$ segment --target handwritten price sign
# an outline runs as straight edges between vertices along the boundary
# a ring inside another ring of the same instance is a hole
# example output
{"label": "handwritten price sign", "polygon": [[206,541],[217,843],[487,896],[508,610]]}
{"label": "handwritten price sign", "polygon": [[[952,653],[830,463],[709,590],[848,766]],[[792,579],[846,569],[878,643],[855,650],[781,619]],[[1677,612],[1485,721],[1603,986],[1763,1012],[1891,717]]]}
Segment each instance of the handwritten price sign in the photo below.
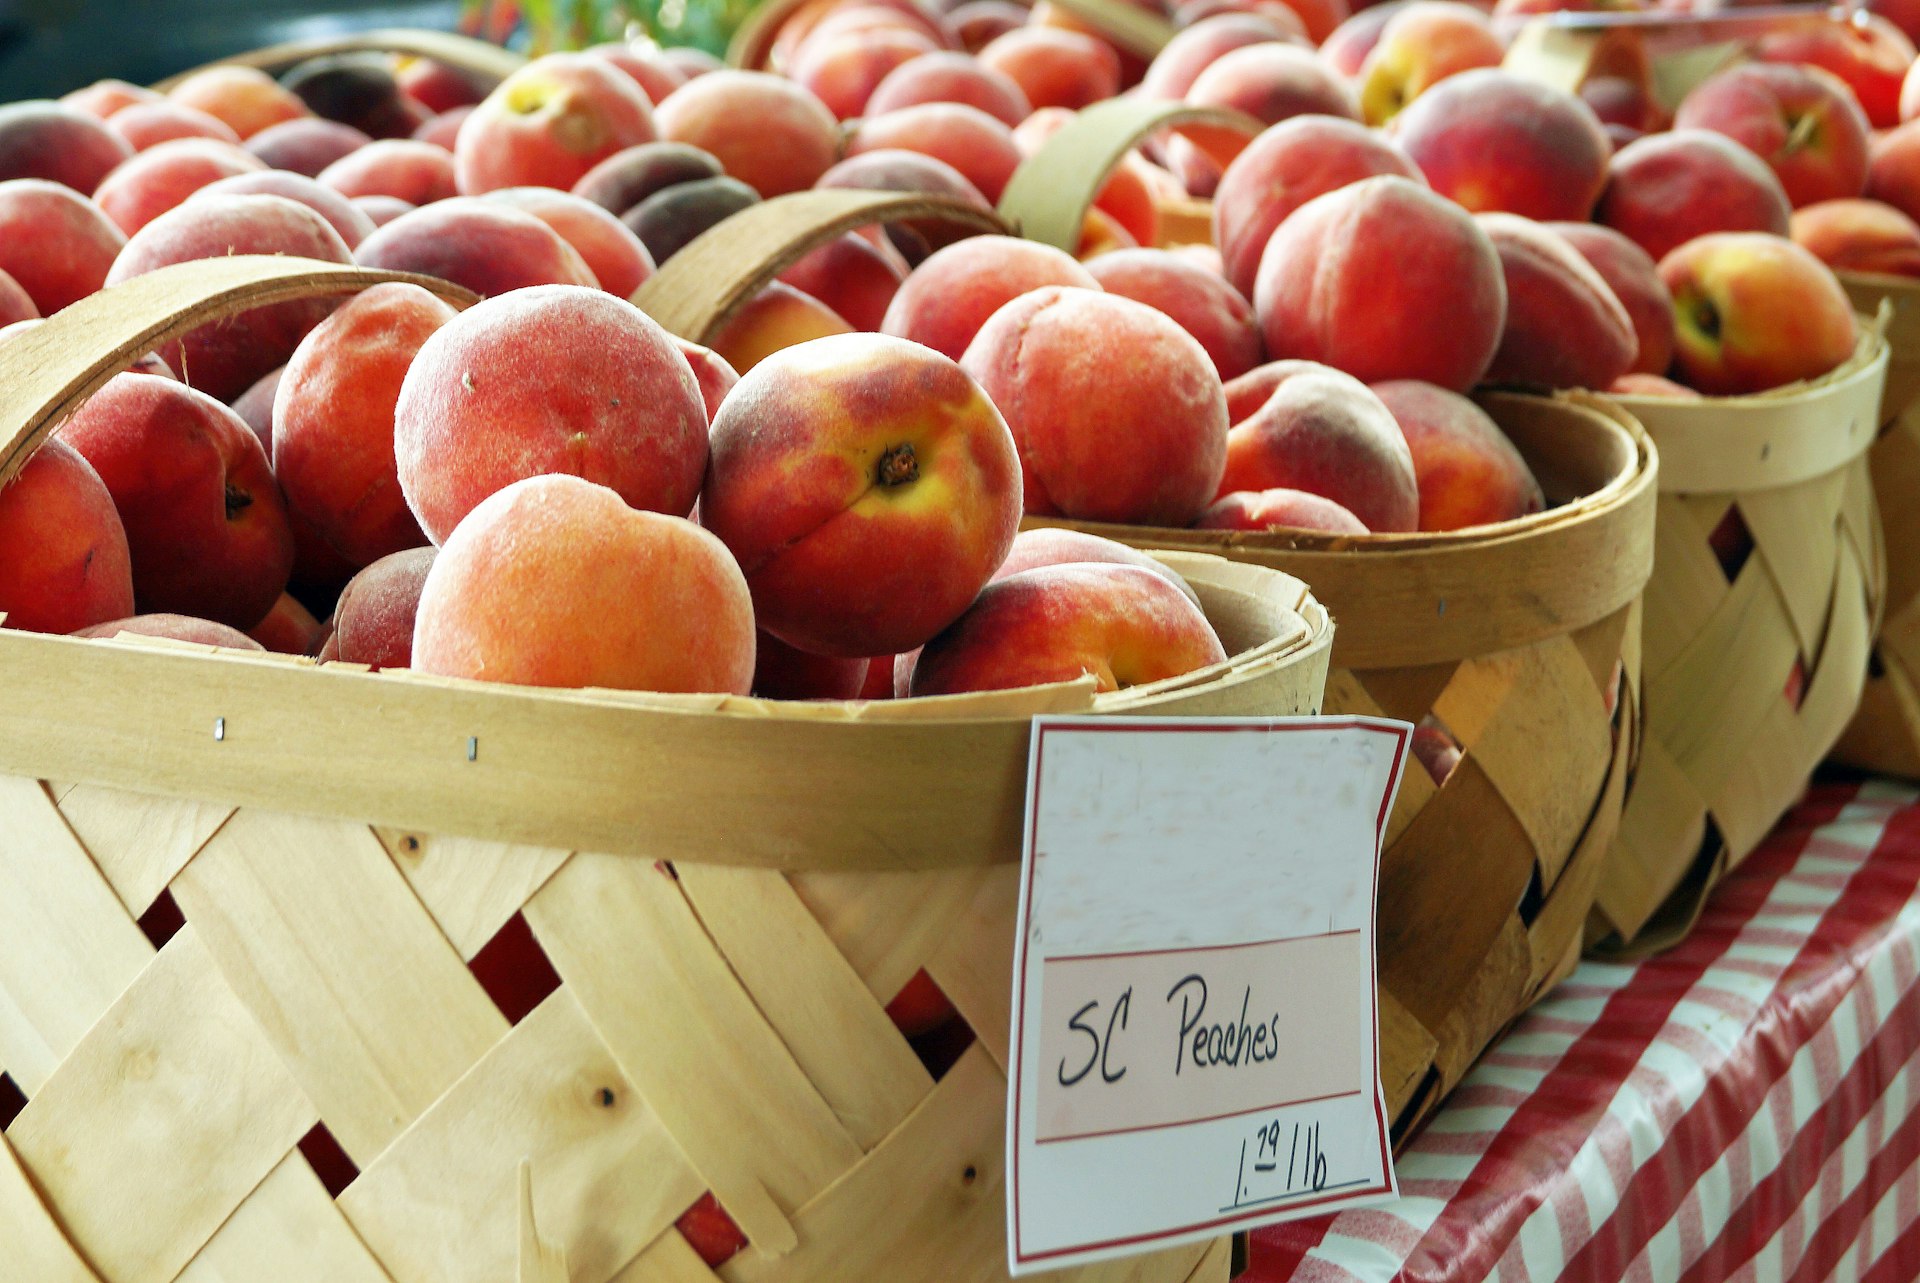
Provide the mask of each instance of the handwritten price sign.
{"label": "handwritten price sign", "polygon": [[1381,838],[1403,765],[1410,727],[1372,719],[1141,720],[1049,718],[1035,724],[1015,987],[1008,1157],[1010,1267],[1017,1274],[1107,1259],[1389,1196],[1395,1191],[1378,1070],[1373,914]]}

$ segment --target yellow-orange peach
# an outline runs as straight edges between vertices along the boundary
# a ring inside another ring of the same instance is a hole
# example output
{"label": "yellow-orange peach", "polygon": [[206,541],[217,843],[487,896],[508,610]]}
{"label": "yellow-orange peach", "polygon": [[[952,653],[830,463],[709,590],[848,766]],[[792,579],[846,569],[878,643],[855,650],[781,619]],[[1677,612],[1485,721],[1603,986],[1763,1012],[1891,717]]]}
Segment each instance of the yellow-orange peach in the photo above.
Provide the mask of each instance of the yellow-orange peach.
{"label": "yellow-orange peach", "polygon": [[1505,50],[1486,15],[1469,5],[1431,0],[1414,0],[1389,18],[1358,72],[1359,100],[1364,120],[1378,126],[1396,117],[1406,106],[1443,79],[1473,69],[1500,66]]}
{"label": "yellow-orange peach", "polygon": [[1235,421],[1227,439],[1226,465],[1215,496],[1280,489],[1303,490],[1335,501],[1372,531],[1409,531],[1418,528],[1419,495],[1413,462],[1404,437],[1382,400],[1356,379],[1331,368],[1306,361],[1282,361],[1265,366],[1228,385],[1232,404],[1249,411]]}
{"label": "yellow-orange peach", "polygon": [[741,307],[710,341],[714,351],[743,375],[777,352],[816,339],[852,333],[855,329],[823,302],[776,280]]}
{"label": "yellow-orange peach", "polygon": [[1417,381],[1393,381],[1373,387],[1399,425],[1411,454],[1419,488],[1419,530],[1446,531],[1508,520],[1543,510],[1543,492],[1525,461],[1491,417],[1471,401],[1456,393]]}
{"label": "yellow-orange peach", "polygon": [[118,79],[102,79],[63,95],[58,101],[62,105],[104,120],[123,108],[141,103],[160,101],[164,97],[156,91]]}
{"label": "yellow-orange peach", "polygon": [[44,443],[12,480],[0,486],[0,616],[5,627],[36,632],[65,633],[133,614],[134,598],[127,537],[108,490],[84,457],[55,439]]}
{"label": "yellow-orange peach", "polygon": [[1113,47],[1092,36],[1049,26],[1030,25],[998,37],[977,54],[981,65],[1004,74],[1018,84],[1033,108],[1056,106],[1077,110],[1114,96],[1120,89],[1121,63]]}
{"label": "yellow-orange peach", "polygon": [[1830,270],[1809,252],[1785,238],[1755,233],[1726,233],[1703,236],[1680,247],[1660,262],[1660,274],[1674,296],[1677,320],[1676,367],[1686,384],[1711,395],[1736,395],[1755,392],[1827,373],[1851,356],[1856,342],[1855,319],[1847,297]]}
{"label": "yellow-orange peach", "polygon": [[208,68],[187,77],[167,92],[172,101],[198,109],[221,120],[244,140],[273,125],[310,115],[303,101],[272,78],[258,69],[231,65]]}
{"label": "yellow-orange peach", "polygon": [[602,160],[628,147],[652,141],[657,135],[651,104],[631,78],[605,60],[588,55],[559,53],[540,57],[508,77],[479,105],[458,132],[454,161],[460,191],[473,194],[514,186],[547,186],[567,190]]}

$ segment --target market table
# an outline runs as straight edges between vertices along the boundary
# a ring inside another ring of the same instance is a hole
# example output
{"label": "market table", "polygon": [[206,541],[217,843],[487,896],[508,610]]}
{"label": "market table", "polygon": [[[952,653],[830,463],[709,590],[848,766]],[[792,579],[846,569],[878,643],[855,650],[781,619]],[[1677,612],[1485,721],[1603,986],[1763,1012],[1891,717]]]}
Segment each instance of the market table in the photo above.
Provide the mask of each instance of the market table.
{"label": "market table", "polygon": [[1920,902],[1920,794],[1902,785],[1822,782],[1711,901],[1694,935],[1670,953],[1632,965],[1589,962],[1499,1041],[1397,1163],[1402,1196],[1393,1204],[1256,1231],[1248,1279],[1254,1282],[1519,1280],[1854,1280],[1895,1283],[1920,1276]]}

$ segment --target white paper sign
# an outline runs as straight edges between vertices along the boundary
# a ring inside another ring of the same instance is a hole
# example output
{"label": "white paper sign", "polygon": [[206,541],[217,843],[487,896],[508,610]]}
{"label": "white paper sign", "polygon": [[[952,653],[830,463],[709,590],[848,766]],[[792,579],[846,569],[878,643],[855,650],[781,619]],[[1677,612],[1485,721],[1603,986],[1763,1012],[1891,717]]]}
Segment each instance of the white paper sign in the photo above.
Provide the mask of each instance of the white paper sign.
{"label": "white paper sign", "polygon": [[1143,719],[1048,717],[1034,722],[1014,996],[1007,1142],[1010,1269],[1017,1275],[1128,1255],[1393,1196],[1396,1190],[1380,1083],[1374,940],[1379,851],[1413,728],[1402,722],[1363,718]]}

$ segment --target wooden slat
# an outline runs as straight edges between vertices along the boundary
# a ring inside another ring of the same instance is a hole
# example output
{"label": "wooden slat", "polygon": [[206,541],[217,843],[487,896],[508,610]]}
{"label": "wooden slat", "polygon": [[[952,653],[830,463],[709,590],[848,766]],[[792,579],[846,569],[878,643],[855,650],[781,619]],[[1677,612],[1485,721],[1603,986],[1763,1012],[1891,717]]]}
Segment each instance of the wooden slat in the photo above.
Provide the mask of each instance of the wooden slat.
{"label": "wooden slat", "polygon": [[281,1162],[182,1272],[176,1283],[381,1283],[394,1283],[353,1231],[301,1154],[296,1151]]}
{"label": "wooden slat", "polygon": [[464,959],[470,960],[567,859],[569,853],[561,849],[376,828],[375,832],[410,885]]}
{"label": "wooden slat", "polygon": [[141,917],[184,865],[202,848],[235,809],[227,805],[158,797],[95,785],[77,784],[58,797],[59,810],[133,916]]}
{"label": "wooden slat", "polygon": [[313,1100],[338,1143],[359,1166],[367,1164],[506,1032],[506,1022],[433,924],[366,825],[284,815],[248,808],[235,815],[175,883],[175,897],[238,994]]}
{"label": "wooden slat", "polygon": [[717,1283],[718,1277],[705,1264],[681,1234],[670,1228],[614,1278],[611,1283]]}
{"label": "wooden slat", "polygon": [[1005,1075],[1011,1031],[1011,999],[1013,984],[1013,955],[1017,928],[1019,869],[1015,865],[989,871],[965,912],[954,923],[940,949],[927,959],[928,974],[949,998]]}
{"label": "wooden slat", "polygon": [[877,876],[827,871],[797,873],[790,878],[796,893],[820,921],[835,944],[883,1004],[890,1001],[943,942],[954,921],[967,909],[985,873],[980,868],[936,873],[891,873]]}
{"label": "wooden slat", "polygon": [[67,1239],[41,1201],[4,1135],[0,1133],[0,1240],[8,1271],[18,1271],[16,1277],[36,1283],[102,1283]]}

